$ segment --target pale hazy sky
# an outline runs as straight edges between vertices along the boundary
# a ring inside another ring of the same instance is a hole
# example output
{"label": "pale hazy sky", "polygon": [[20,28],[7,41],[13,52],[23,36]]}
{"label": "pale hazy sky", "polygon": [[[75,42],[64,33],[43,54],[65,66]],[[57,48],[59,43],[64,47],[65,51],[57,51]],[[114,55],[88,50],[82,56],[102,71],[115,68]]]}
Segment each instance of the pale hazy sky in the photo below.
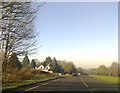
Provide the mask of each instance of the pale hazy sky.
{"label": "pale hazy sky", "polygon": [[51,3],[49,2],[44,5],[40,10],[37,17],[35,26],[35,30],[39,33],[38,46],[42,46],[38,49],[38,53],[35,55],[31,56],[31,58],[36,58],[40,60],[40,61],[44,61],[46,57],[50,56],[51,57],[56,57],[56,59],[61,60],[73,61],[76,66],[79,67],[79,66],[83,68],[93,68],[97,67],[102,64],[107,65],[105,66],[110,66],[113,61],[117,61],[118,59],[118,7],[118,3],[117,2],[105,3],[106,2],[100,3],[92,3],[94,2],[86,3],[87,2],[83,3],[81,2],[77,3],[68,3],[70,2],[64,3]]}

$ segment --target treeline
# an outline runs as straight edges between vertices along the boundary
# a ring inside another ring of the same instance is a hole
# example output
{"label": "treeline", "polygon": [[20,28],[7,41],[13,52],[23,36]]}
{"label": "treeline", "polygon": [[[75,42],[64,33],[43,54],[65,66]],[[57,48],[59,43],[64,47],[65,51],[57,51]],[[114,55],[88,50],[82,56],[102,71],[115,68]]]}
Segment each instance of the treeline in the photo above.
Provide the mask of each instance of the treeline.
{"label": "treeline", "polygon": [[29,69],[37,67],[36,66],[36,64],[33,58],[31,61],[30,63],[30,61],[27,54],[25,56],[22,60],[22,61],[19,60],[16,53],[12,53],[9,59],[8,58],[8,62],[6,66],[7,67],[6,71],[9,70],[9,71],[13,71],[15,69],[22,69],[22,68],[26,69],[30,70]]}
{"label": "treeline", "polygon": [[52,73],[54,74],[42,74],[41,71],[35,69],[35,67],[40,63],[36,63],[36,61],[37,60],[33,59],[30,61],[28,56],[27,53],[25,54],[24,58],[20,61],[15,52],[13,52],[10,56],[6,65],[6,68],[4,73],[2,73],[2,82],[12,82],[24,80],[37,79],[44,78],[42,77],[47,77],[56,76],[56,74]]}
{"label": "treeline", "polygon": [[100,65],[99,68],[95,69],[93,69],[89,70],[89,73],[92,74],[100,75],[113,76],[120,76],[120,64],[117,62],[113,62],[110,67],[106,67],[105,65]]}
{"label": "treeline", "polygon": [[[56,58],[46,57],[45,61],[43,62],[36,62],[36,60],[34,59],[31,60],[31,63],[30,61],[27,54],[25,56],[22,60],[22,61],[19,60],[16,53],[12,53],[7,64],[7,68],[6,71],[11,71],[11,72],[16,69],[25,69],[30,70],[31,69],[35,69],[35,67],[39,67],[40,65],[47,66],[49,63],[50,65],[50,71],[53,71],[53,73],[69,73],[69,74],[77,72],[77,70],[74,64],[72,63],[74,62],[70,62],[64,61],[56,60]],[[80,71],[80,68],[79,69]]]}
{"label": "treeline", "polygon": [[[16,53],[12,53],[10,56],[10,58],[9,58],[7,63],[5,72],[3,74],[2,81],[5,82],[11,82],[24,80],[28,80],[38,78],[36,79],[42,78],[48,76],[46,77],[55,76],[59,74],[57,73],[61,73],[65,74],[68,73],[70,74],[76,72],[77,70],[74,64],[72,63],[74,62],[60,61],[56,60],[56,58],[46,57],[45,61],[43,62],[38,61],[37,59],[32,59],[31,62],[27,54],[24,57],[21,61],[18,59],[20,58],[18,58]],[[50,64],[50,69],[48,69],[54,73],[44,73],[40,71],[42,70],[39,70],[41,69],[37,70],[35,68],[40,66],[41,65],[48,66],[46,65]]]}
{"label": "treeline", "polygon": [[77,71],[77,70],[74,64],[73,63],[73,62],[62,61],[58,60],[55,58],[47,57],[44,62],[40,63],[43,64],[45,67],[45,65],[50,64],[51,68],[50,70],[56,73],[73,73]]}

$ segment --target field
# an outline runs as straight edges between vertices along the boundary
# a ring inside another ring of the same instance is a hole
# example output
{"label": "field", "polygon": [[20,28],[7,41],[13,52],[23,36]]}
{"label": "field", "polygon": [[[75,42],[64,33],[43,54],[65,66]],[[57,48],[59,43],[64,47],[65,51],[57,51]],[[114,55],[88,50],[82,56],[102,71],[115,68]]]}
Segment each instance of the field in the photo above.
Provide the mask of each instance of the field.
{"label": "field", "polygon": [[97,75],[89,75],[92,77],[103,80],[107,82],[113,83],[116,84],[120,84],[120,77],[114,76],[109,76]]}

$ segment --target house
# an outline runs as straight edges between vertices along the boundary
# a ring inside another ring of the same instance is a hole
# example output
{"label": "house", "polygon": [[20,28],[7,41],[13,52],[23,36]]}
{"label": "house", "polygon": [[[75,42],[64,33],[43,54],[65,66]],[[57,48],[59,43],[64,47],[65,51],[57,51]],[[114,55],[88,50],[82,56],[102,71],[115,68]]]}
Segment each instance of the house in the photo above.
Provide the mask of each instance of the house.
{"label": "house", "polygon": [[39,70],[44,70],[45,67],[42,65],[41,65],[37,68],[36,66],[35,69],[38,70],[41,69]]}
{"label": "house", "polygon": [[45,70],[49,70],[50,68],[49,64],[48,66],[45,67]]}
{"label": "house", "polygon": [[51,68],[50,67],[50,64],[49,64],[45,66],[43,66],[42,63],[39,67],[35,67],[36,70],[41,70],[42,72],[51,73],[53,72],[48,70]]}

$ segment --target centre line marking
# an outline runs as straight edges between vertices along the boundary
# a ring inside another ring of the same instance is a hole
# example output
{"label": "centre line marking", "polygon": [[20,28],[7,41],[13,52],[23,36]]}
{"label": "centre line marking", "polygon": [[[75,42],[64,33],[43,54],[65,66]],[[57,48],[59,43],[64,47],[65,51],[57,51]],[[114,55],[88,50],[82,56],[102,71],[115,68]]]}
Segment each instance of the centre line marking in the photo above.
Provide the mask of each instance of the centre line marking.
{"label": "centre line marking", "polygon": [[39,87],[40,86],[36,86],[31,88],[30,88],[24,91],[28,91]]}
{"label": "centre line marking", "polygon": [[90,90],[91,93],[94,93],[92,92],[94,91]]}
{"label": "centre line marking", "polygon": [[89,86],[85,83],[83,84],[87,87]]}
{"label": "centre line marking", "polygon": [[84,82],[82,78],[81,79],[81,80],[84,84],[87,88],[89,86]]}
{"label": "centre line marking", "polygon": [[44,84],[40,84],[43,85],[47,85],[49,83],[42,83]]}

